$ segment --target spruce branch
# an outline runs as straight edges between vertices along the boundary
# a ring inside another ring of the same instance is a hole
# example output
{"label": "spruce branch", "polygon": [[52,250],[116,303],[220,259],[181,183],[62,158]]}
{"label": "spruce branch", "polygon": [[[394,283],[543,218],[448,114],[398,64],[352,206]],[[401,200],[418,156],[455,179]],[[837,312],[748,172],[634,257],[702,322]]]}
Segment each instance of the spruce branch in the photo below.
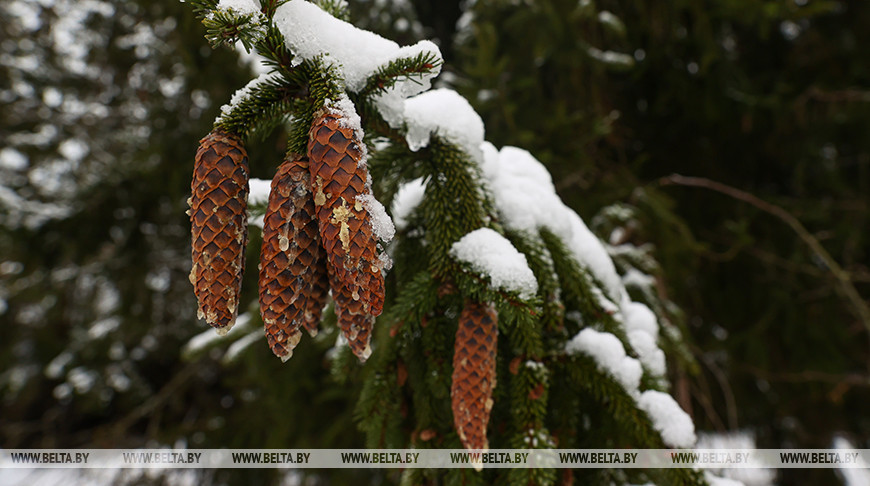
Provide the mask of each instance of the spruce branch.
{"label": "spruce branch", "polygon": [[259,14],[239,14],[232,10],[214,9],[201,20],[207,30],[205,36],[213,48],[224,46],[231,46],[240,41],[248,53],[259,39],[261,39],[267,26],[265,18]]}
{"label": "spruce branch", "polygon": [[231,133],[236,133],[247,136],[255,135],[261,137],[268,134],[272,130],[283,123],[291,108],[291,102],[296,99],[303,98],[308,94],[304,86],[292,86],[279,76],[272,76],[257,83],[249,89],[242,99],[232,106],[228,107],[215,123],[215,128],[221,128]]}
{"label": "spruce branch", "polygon": [[426,51],[412,57],[396,59],[381,67],[372,75],[368,79],[365,86],[360,92],[361,97],[367,97],[382,93],[391,88],[400,80],[408,80],[422,84],[419,80],[426,74],[430,74],[442,65],[441,57],[432,52]]}

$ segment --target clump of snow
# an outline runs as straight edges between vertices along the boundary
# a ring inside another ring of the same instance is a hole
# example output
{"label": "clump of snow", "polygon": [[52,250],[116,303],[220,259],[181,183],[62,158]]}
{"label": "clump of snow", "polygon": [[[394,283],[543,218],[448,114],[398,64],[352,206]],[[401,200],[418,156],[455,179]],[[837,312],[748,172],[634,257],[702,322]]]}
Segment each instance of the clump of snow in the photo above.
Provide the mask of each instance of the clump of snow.
{"label": "clump of snow", "polygon": [[229,116],[243,100],[244,100],[254,91],[267,82],[272,80],[280,75],[275,74],[263,73],[250,81],[243,87],[237,90],[233,95],[229,103],[221,106],[221,113],[216,121],[216,122],[220,123],[224,117]]}
{"label": "clump of snow", "polygon": [[[370,32],[357,28],[350,24],[334,17],[313,4],[302,0],[292,0],[277,8],[274,20],[295,57],[293,61],[297,63],[304,59],[312,59],[322,56],[340,71],[347,87],[351,92],[358,92],[364,87],[368,78],[382,66],[397,59],[412,57],[424,52],[431,52],[441,59],[441,54],[436,45],[429,41],[422,41],[412,46],[401,47],[396,43]],[[439,72],[437,67],[433,72],[414,79],[399,79],[393,88],[400,98],[421,92],[429,88],[431,79]]]}
{"label": "clump of snow", "polygon": [[473,270],[489,277],[493,287],[509,292],[517,293],[522,300],[532,298],[537,292],[537,283],[524,255],[517,251],[508,240],[496,232],[488,228],[481,228],[467,234],[458,241],[454,243],[450,251],[450,255],[458,260],[469,264]]}
{"label": "clump of snow", "polygon": [[464,97],[450,89],[435,89],[405,100],[403,118],[407,128],[406,139],[410,150],[415,151],[428,145],[432,135],[436,135],[456,145],[479,163],[483,162],[481,147],[484,135],[484,125],[482,120]]}
{"label": "clump of snow", "polygon": [[695,443],[696,439],[693,422],[672,397],[666,393],[653,390],[647,390],[641,394],[637,401],[639,408],[645,411],[650,418],[655,428],[661,435],[666,445],[676,448],[691,448]]}
{"label": "clump of snow", "polygon": [[231,10],[240,15],[255,15],[261,13],[261,8],[259,0],[221,0],[218,4],[218,8],[224,10]]}
{"label": "clump of snow", "polygon": [[624,347],[617,337],[610,333],[597,331],[590,328],[585,328],[566,344],[566,350],[568,354],[582,353],[592,357],[600,369],[614,377],[630,395],[635,396],[639,387],[642,374],[642,368],[639,361],[626,355]]}
{"label": "clump of snow", "polygon": [[655,282],[655,278],[634,268],[629,268],[622,277],[623,286],[630,287],[647,288],[652,286]]}
{"label": "clump of snow", "polygon": [[556,193],[551,176],[544,166],[525,150],[507,146],[496,154],[492,144],[484,143],[480,148],[484,154],[482,167],[484,176],[488,179],[495,203],[506,225],[513,229],[535,233],[538,229],[546,228],[561,239],[581,265],[588,269],[604,285],[609,299],[615,302],[621,302],[624,289],[611,259],[601,241],[595,237],[578,215],[564,204]]}
{"label": "clump of snow", "polygon": [[659,326],[655,315],[645,304],[628,301],[623,303],[622,310],[624,316],[625,328],[630,331],[635,330],[645,332],[654,338],[658,338]]}
{"label": "clump of snow", "polygon": [[7,169],[9,170],[18,171],[26,169],[29,165],[28,158],[16,149],[9,147],[4,147],[0,152],[0,169]]}
{"label": "clump of snow", "polygon": [[400,186],[391,204],[391,213],[397,229],[404,230],[407,226],[411,215],[422,201],[425,194],[426,184],[422,178],[417,178]]}
{"label": "clump of snow", "polygon": [[386,243],[393,239],[396,230],[392,220],[386,212],[384,206],[370,193],[358,195],[356,198],[368,212],[370,217],[370,221],[374,233],[377,238]]}
{"label": "clump of snow", "polygon": [[248,201],[250,205],[263,205],[267,204],[271,189],[271,181],[263,179],[251,178],[249,181],[249,190]]}
{"label": "clump of snow", "polygon": [[663,377],[666,371],[666,361],[664,353],[657,345],[657,343],[651,335],[645,332],[637,330],[627,331],[627,336],[630,346],[636,351],[640,361],[647,370],[653,375],[657,377]]}
{"label": "clump of snow", "polygon": [[622,305],[623,320],[630,346],[637,352],[640,359],[646,369],[655,376],[662,377],[666,371],[665,353],[656,345],[659,333],[659,326],[655,314],[644,304],[630,301],[626,296]]}

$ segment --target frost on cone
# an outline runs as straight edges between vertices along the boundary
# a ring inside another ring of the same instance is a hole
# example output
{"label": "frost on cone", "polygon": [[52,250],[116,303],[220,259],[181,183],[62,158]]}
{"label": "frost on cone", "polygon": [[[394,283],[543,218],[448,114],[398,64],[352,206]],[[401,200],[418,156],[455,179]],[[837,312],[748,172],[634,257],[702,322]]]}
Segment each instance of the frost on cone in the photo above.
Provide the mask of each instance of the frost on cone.
{"label": "frost on cone", "polygon": [[454,352],[451,394],[454,423],[459,437],[466,449],[489,449],[486,433],[493,402],[492,393],[496,385],[497,314],[493,306],[471,301],[467,301],[459,319]]}
{"label": "frost on cone", "polygon": [[363,143],[355,134],[354,130],[339,112],[326,110],[316,117],[309,134],[308,149],[312,187],[319,222],[322,243],[327,253],[330,270],[348,291],[351,298],[345,305],[345,309],[355,315],[381,315],[384,301],[384,281],[383,270],[377,254],[377,238],[373,231],[371,215],[356,196],[369,194],[370,190],[366,184],[368,175],[364,160]]}
{"label": "frost on cone", "polygon": [[372,352],[370,342],[375,317],[367,313],[359,314],[353,312],[356,303],[353,299],[349,289],[344,285],[333,275],[330,280],[338,325],[347,341],[352,352],[362,361],[366,361]]}
{"label": "frost on cone", "polygon": [[310,190],[310,178],[307,159],[290,155],[281,165],[273,179],[263,227],[263,241],[261,249],[259,279],[259,296],[260,308],[268,343],[274,354],[286,361],[301,338],[300,326],[304,326],[312,335],[316,334],[326,296],[327,275],[325,253],[321,247],[315,210]]}
{"label": "frost on cone", "polygon": [[229,331],[235,322],[237,316],[242,275],[244,268],[244,252],[247,241],[247,226],[248,168],[246,151],[239,136],[216,129],[202,139],[196,155],[191,186],[192,194],[189,200],[192,238],[192,254],[193,266],[189,277],[198,300],[198,316],[204,319],[222,335]]}

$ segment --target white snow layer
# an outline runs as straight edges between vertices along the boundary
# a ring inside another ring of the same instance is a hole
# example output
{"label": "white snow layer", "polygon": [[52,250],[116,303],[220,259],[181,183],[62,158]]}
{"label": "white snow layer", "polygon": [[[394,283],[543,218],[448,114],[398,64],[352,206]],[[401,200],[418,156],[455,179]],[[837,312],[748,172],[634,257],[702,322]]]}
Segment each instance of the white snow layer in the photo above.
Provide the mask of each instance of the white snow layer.
{"label": "white snow layer", "polygon": [[666,445],[676,448],[690,448],[695,444],[696,438],[692,420],[669,394],[654,390],[647,390],[641,394],[637,401],[639,408],[647,413],[657,431],[659,431]]}
{"label": "white snow layer", "polygon": [[666,369],[666,362],[664,353],[657,345],[659,326],[655,315],[646,305],[626,299],[623,303],[622,308],[623,320],[629,342],[631,346],[637,353],[644,367],[655,376],[664,376]]}
{"label": "white snow layer", "polygon": [[434,89],[406,100],[403,117],[407,128],[406,137],[409,147],[413,152],[429,145],[432,134],[436,135],[456,145],[478,162],[483,162],[481,147],[484,136],[484,125],[482,120],[464,97],[450,89]]}
{"label": "white snow layer", "polygon": [[397,229],[403,230],[407,227],[411,215],[422,201],[425,194],[426,184],[422,178],[418,178],[401,185],[398,190],[391,204],[391,213]]}
{"label": "white snow layer", "polygon": [[264,83],[279,75],[276,74],[262,73],[258,77],[251,80],[243,87],[237,90],[233,95],[229,103],[221,106],[221,113],[218,118],[218,122],[224,117],[230,115],[235,108],[254,90]]}
{"label": "white snow layer", "polygon": [[469,264],[473,270],[489,277],[493,287],[509,292],[515,292],[523,299],[531,299],[537,292],[537,282],[530,268],[524,255],[517,251],[508,240],[490,228],[481,228],[467,234],[453,244],[450,253],[456,259]]}
{"label": "white snow layer", "polygon": [[642,368],[639,361],[626,355],[624,347],[617,337],[610,333],[597,331],[590,328],[585,328],[566,344],[566,350],[567,354],[583,353],[593,358],[600,370],[614,377],[630,395],[636,396],[642,375]]}
{"label": "white snow layer", "polygon": [[249,205],[263,205],[268,204],[268,200],[271,188],[271,181],[263,179],[251,178],[249,181],[249,190],[248,201]]}
{"label": "white snow layer", "polygon": [[482,171],[488,180],[497,207],[506,225],[512,229],[536,233],[538,229],[546,228],[555,234],[566,244],[580,264],[589,270],[605,287],[608,298],[614,302],[620,302],[625,291],[615,267],[603,244],[592,233],[578,215],[564,204],[556,193],[551,176],[544,166],[525,150],[507,146],[498,151],[488,141],[481,146],[484,155]]}
{"label": "white snow layer", "polygon": [[218,4],[218,9],[229,10],[233,10],[236,14],[247,15],[261,13],[261,8],[259,0],[221,0]]}
{"label": "white snow layer", "polygon": [[396,230],[392,220],[381,203],[370,193],[358,195],[356,198],[369,213],[371,225],[374,233],[377,238],[386,243],[393,239]]}
{"label": "white snow layer", "polygon": [[[277,8],[274,19],[287,44],[296,57],[294,63],[322,56],[336,67],[343,76],[347,89],[356,93],[365,86],[366,80],[382,66],[396,59],[412,57],[424,52],[433,52],[440,61],[441,55],[437,46],[429,41],[421,41],[412,46],[401,47],[396,43],[364,30],[359,29],[348,23],[334,17],[317,6],[304,0],[292,0]],[[437,67],[432,73],[413,79],[399,79],[393,89],[404,97],[421,92],[429,88],[431,79],[439,72]]]}

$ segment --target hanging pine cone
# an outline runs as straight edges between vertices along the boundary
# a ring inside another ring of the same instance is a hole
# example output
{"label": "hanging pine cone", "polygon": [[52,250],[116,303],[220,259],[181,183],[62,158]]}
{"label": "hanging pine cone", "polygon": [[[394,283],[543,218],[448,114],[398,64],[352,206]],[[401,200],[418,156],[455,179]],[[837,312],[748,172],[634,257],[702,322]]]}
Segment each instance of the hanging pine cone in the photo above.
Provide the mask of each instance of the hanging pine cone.
{"label": "hanging pine cone", "polygon": [[363,162],[364,148],[363,143],[338,111],[324,110],[315,120],[309,133],[308,150],[313,193],[319,221],[322,243],[327,252],[330,269],[349,291],[352,299],[346,303],[346,309],[357,315],[381,315],[384,301],[384,277],[377,253],[377,238],[373,231],[371,216],[358,197],[371,193],[366,183],[368,177],[367,168]]}
{"label": "hanging pine cone", "polygon": [[310,178],[307,158],[289,156],[278,169],[273,179],[266,213],[264,219],[259,278],[259,303],[268,342],[274,354],[285,361],[290,358],[301,337],[300,326],[304,325],[311,335],[316,334],[326,296],[327,275],[325,253],[321,247],[314,205],[310,190]]}
{"label": "hanging pine cone", "polygon": [[371,354],[370,342],[374,321],[374,316],[365,313],[361,314],[354,313],[353,309],[357,306],[349,290],[334,276],[330,276],[330,281],[338,325],[347,341],[352,352],[362,361],[366,361]]}
{"label": "hanging pine cone", "polygon": [[454,352],[451,394],[454,423],[459,437],[466,449],[488,449],[487,427],[493,402],[492,393],[496,385],[497,314],[493,306],[476,302],[468,301],[459,319]]}
{"label": "hanging pine cone", "polygon": [[191,186],[192,194],[189,200],[192,238],[192,254],[193,266],[189,277],[198,300],[198,316],[204,319],[222,335],[229,331],[235,322],[238,310],[242,275],[244,268],[244,252],[247,241],[247,224],[248,170],[246,150],[240,138],[217,128],[201,140],[195,159],[194,171]]}

